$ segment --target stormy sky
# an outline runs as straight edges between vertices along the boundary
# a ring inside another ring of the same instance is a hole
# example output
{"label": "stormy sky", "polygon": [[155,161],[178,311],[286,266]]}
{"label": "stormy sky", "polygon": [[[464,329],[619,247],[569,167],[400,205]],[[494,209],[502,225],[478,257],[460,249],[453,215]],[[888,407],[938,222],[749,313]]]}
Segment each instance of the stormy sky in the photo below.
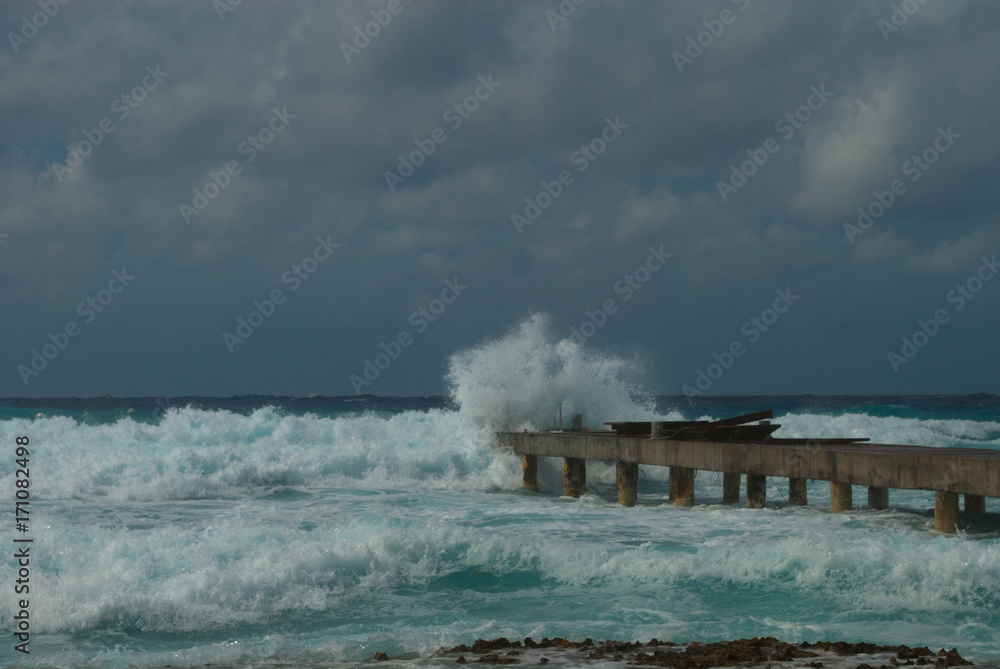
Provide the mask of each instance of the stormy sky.
{"label": "stormy sky", "polygon": [[646,388],[662,394],[765,394],[998,393],[1000,206],[1000,4],[985,0],[612,2],[483,2],[380,0],[345,2],[17,0],[0,6],[0,327],[3,333],[0,396],[319,394],[421,395],[443,393],[448,355],[502,335],[532,314],[549,314],[553,337],[574,337],[589,352],[641,358]]}

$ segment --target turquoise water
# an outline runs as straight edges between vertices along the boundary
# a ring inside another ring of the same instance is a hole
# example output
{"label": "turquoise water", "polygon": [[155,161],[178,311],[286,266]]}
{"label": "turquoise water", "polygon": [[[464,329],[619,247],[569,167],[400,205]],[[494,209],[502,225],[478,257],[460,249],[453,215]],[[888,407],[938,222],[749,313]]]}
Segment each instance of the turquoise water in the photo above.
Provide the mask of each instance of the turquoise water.
{"label": "turquoise water", "polygon": [[[12,512],[3,531],[5,572],[0,616],[6,623],[0,666],[125,667],[269,665],[352,667],[379,652],[405,657],[392,666],[437,667],[448,663],[428,656],[436,649],[498,636],[693,641],[772,635],[789,642],[839,640],[952,648],[979,662],[1000,659],[1000,500],[988,499],[988,511],[957,537],[934,534],[931,491],[891,491],[889,511],[830,514],[828,483],[809,483],[810,507],[788,507],[786,481],[770,479],[767,509],[721,505],[721,475],[704,471],[696,480],[697,507],[679,509],[667,503],[666,469],[641,467],[637,507],[617,506],[612,465],[588,462],[588,492],[580,499],[561,498],[561,461],[540,458],[540,494],[522,491],[520,459],[496,448],[495,430],[547,428],[579,412],[592,428],[610,420],[719,418],[771,408],[784,437],[869,437],[875,442],[1000,449],[1000,397],[901,397],[649,398],[627,382],[637,362],[593,354],[547,336],[543,324],[530,319],[508,337],[451,357],[448,398],[101,398],[77,400],[0,399],[0,494],[15,508],[15,438],[30,439],[30,516],[26,532],[16,532]],[[17,538],[30,538],[30,593],[15,596]],[[30,655],[15,651],[14,623],[21,596],[29,599]],[[564,656],[552,666],[577,666]]]}
{"label": "turquoise water", "polygon": [[[11,445],[18,434],[31,438],[31,655],[16,653],[10,640],[0,648],[0,665],[142,667],[252,662],[345,663],[370,658],[375,651],[422,654],[484,636],[709,640],[771,635],[790,641],[835,639],[952,647],[977,660],[1000,659],[1000,516],[979,521],[960,538],[931,533],[933,497],[929,492],[892,491],[891,511],[830,515],[828,485],[811,483],[809,508],[785,506],[784,480],[773,481],[764,510],[722,506],[720,476],[706,472],[696,478],[697,507],[684,509],[666,504],[665,470],[642,468],[639,506],[626,510],[615,503],[613,467],[590,462],[587,495],[578,501],[558,497],[561,461],[542,460],[540,495],[521,491],[519,461],[495,449],[491,431],[436,399],[327,401],[325,411],[297,409],[274,397],[228,409],[187,407],[127,414],[128,400],[113,400],[117,408],[8,407],[0,425],[0,441]],[[969,398],[936,398],[942,410],[917,409],[903,398],[861,399],[736,398],[690,407],[663,398],[657,411],[668,417],[720,416],[785,403],[799,403],[796,412],[777,416],[784,436],[833,434],[936,446],[1000,447],[996,397],[989,416],[946,418],[949,402],[960,417]],[[0,464],[0,477],[13,500],[13,457]],[[13,620],[15,600],[9,589],[0,606],[4,620]],[[12,582],[16,564],[8,551],[6,579]],[[9,417],[25,410],[45,417]],[[989,499],[989,511],[1000,512],[999,500]]]}

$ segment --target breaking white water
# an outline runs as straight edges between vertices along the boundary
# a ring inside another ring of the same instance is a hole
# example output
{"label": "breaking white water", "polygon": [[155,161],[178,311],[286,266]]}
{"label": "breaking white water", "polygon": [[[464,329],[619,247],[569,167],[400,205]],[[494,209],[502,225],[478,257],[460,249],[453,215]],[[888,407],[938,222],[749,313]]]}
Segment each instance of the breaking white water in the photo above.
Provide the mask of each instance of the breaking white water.
{"label": "breaking white water", "polygon": [[[720,417],[773,407],[783,436],[866,436],[881,442],[1000,448],[1000,398],[760,398],[644,399],[632,380],[642,361],[602,356],[553,337],[542,316],[515,326],[509,335],[453,356],[448,377],[454,397],[381,400],[254,398],[193,400],[164,412],[149,400],[68,400],[57,406],[37,401],[0,402],[0,441],[12,446],[17,435],[30,437],[31,496],[30,547],[30,656],[17,652],[12,634],[0,648],[0,666],[117,667],[248,663],[353,666],[379,650],[420,665],[435,648],[500,636],[692,641],[772,635],[787,641],[846,640],[952,648],[978,662],[1000,659],[1000,525],[995,516],[976,519],[962,537],[945,537],[932,532],[933,493],[892,491],[890,511],[829,514],[829,485],[810,483],[810,508],[785,506],[785,480],[770,482],[766,510],[721,505],[721,477],[705,472],[696,479],[697,507],[677,509],[666,502],[665,470],[642,468],[638,507],[625,510],[615,503],[613,466],[588,464],[588,493],[578,501],[558,497],[562,462],[542,460],[540,495],[522,491],[519,459],[496,448],[493,429],[548,427],[579,412],[592,427],[606,420]],[[14,594],[13,517],[10,513],[1,615],[9,630],[20,598]],[[15,462],[12,454],[0,460],[0,476],[13,508]]]}

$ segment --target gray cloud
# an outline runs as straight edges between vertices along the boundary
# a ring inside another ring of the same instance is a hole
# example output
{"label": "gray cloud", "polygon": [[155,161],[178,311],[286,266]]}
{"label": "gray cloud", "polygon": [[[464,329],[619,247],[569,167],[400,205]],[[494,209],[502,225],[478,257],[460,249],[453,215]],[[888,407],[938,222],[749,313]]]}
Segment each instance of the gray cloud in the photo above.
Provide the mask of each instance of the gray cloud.
{"label": "gray cloud", "polygon": [[[342,46],[390,3],[244,2],[220,19],[211,3],[150,2],[68,3],[15,52],[8,36],[0,60],[0,234],[0,305],[5,323],[0,395],[351,394],[348,378],[456,275],[470,287],[369,390],[384,395],[437,393],[448,354],[499,334],[532,311],[548,311],[566,336],[660,243],[675,255],[585,345],[592,348],[641,350],[651,357],[647,382],[656,392],[675,393],[787,285],[803,297],[712,389],[716,393],[1000,392],[992,367],[1000,289],[990,284],[906,370],[893,374],[885,354],[1000,246],[997,224],[1000,132],[996,127],[999,8],[990,3],[926,3],[886,36],[878,21],[893,21],[889,2],[585,2],[552,27],[559,2],[409,2],[347,63]],[[221,337],[277,287],[288,299],[231,355]],[[82,330],[26,387],[18,370],[72,319]],[[136,279],[88,324],[76,309],[124,266]],[[328,236],[343,245],[294,291],[281,277]],[[564,170],[574,179],[519,235],[511,219]],[[844,230],[896,179],[907,188],[852,244]],[[392,192],[384,177],[437,129],[448,137]],[[180,211],[232,160],[241,171],[187,224]],[[115,128],[60,181],[53,168],[107,117]],[[904,167],[949,127],[961,137],[914,181]],[[771,137],[779,147],[723,202],[718,188]],[[239,148],[268,125],[276,107],[294,116],[251,161]],[[580,172],[580,152],[616,117],[629,126]],[[482,76],[501,82],[456,128],[445,114],[477,90]],[[18,34],[37,4],[19,2],[0,9],[4,32]],[[148,66],[169,73],[123,116],[122,97],[142,85]],[[778,125],[824,85],[833,94],[802,123]],[[674,52],[685,53],[689,37],[705,46],[679,73]]]}

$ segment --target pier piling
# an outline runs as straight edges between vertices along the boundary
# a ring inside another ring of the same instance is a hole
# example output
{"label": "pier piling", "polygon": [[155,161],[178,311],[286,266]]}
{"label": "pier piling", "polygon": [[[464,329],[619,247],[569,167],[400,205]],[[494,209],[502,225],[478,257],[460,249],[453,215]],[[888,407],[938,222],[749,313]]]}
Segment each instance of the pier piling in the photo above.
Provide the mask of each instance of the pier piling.
{"label": "pier piling", "polygon": [[580,497],[586,491],[586,460],[582,458],[564,457],[564,496],[573,497]]}
{"label": "pier piling", "polygon": [[723,503],[728,504],[739,504],[741,480],[741,474],[737,472],[725,472],[723,475]]}
{"label": "pier piling", "polygon": [[755,474],[747,474],[746,479],[746,490],[747,508],[756,508],[754,509],[764,508],[766,501],[766,476]]}
{"label": "pier piling", "polygon": [[675,504],[679,506],[694,506],[694,485],[695,471],[693,468],[681,467],[671,467],[672,483],[677,485],[674,492],[674,485],[670,486],[673,492]]}
{"label": "pier piling", "polygon": [[623,506],[630,507],[635,506],[637,497],[638,471],[638,465],[618,461],[616,464],[616,476],[618,499],[618,503]]}
{"label": "pier piling", "polygon": [[980,495],[964,494],[964,511],[967,513],[986,513],[986,496]]}
{"label": "pier piling", "polygon": [[936,530],[943,533],[956,533],[959,515],[958,493],[945,491],[935,491],[934,525]]}
{"label": "pier piling", "polygon": [[805,506],[808,504],[807,497],[807,480],[804,478],[795,478],[793,477],[789,479],[789,503],[794,505]]}
{"label": "pier piling", "polygon": [[537,460],[538,456],[535,455],[523,454],[523,483],[525,489],[536,493],[538,489],[537,478]]}
{"label": "pier piling", "polygon": [[868,508],[872,510],[884,510],[888,509],[889,489],[886,487],[868,486]]}
{"label": "pier piling", "polygon": [[851,484],[831,481],[831,510],[834,512],[844,512],[851,511],[853,507],[852,490]]}

